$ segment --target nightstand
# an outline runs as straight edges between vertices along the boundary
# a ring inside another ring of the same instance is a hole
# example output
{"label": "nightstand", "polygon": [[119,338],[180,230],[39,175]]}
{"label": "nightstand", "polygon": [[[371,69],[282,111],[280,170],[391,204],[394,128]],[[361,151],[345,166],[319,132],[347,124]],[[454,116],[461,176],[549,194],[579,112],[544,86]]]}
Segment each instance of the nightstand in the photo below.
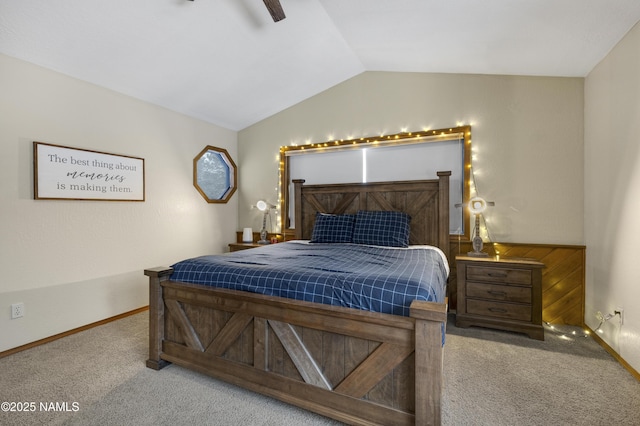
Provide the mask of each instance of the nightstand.
{"label": "nightstand", "polygon": [[229,247],[230,252],[232,252],[249,249],[263,246],[265,245],[254,243],[231,243],[230,242]]}
{"label": "nightstand", "polygon": [[535,260],[528,259],[456,256],[457,274],[457,301],[456,326],[461,327],[478,326],[525,333],[532,338],[544,341],[544,330],[542,324],[542,298],[541,277],[544,264]]}
{"label": "nightstand", "polygon": [[[229,248],[230,252],[238,251],[243,250],[254,248],[261,247],[269,244],[258,244],[260,237],[259,233],[255,232],[253,234],[253,242],[248,243],[242,241],[243,236],[241,231],[236,233],[237,235],[237,239],[235,243],[229,243]],[[269,241],[275,240],[279,242],[284,240],[283,236],[280,234],[269,233],[267,237]]]}

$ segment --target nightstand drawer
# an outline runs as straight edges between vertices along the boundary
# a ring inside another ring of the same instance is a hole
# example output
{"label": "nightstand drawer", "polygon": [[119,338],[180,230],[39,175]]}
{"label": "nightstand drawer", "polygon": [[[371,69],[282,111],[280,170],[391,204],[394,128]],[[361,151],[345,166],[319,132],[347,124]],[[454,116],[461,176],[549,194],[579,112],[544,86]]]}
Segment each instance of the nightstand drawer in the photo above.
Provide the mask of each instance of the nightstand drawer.
{"label": "nightstand drawer", "polygon": [[532,281],[530,269],[515,269],[499,267],[492,267],[472,266],[470,265],[466,267],[466,276],[467,280],[471,280],[488,281],[498,283],[510,283],[526,285],[531,285]]}
{"label": "nightstand drawer", "polygon": [[466,296],[470,298],[479,298],[500,301],[524,303],[530,304],[532,301],[532,293],[530,287],[523,287],[504,285],[472,282],[468,281],[466,287]]}
{"label": "nightstand drawer", "polygon": [[474,315],[480,315],[486,317],[493,317],[500,318],[523,321],[531,321],[531,305],[522,305],[487,301],[471,299],[467,299],[466,304],[466,313]]}

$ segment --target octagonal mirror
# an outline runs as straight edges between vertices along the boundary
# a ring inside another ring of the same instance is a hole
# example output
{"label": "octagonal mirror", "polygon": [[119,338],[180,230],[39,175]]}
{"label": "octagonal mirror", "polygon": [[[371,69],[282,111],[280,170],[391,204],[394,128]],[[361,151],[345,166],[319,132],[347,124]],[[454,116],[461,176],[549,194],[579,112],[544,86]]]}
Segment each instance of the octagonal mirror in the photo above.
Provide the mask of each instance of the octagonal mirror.
{"label": "octagonal mirror", "polygon": [[234,193],[237,187],[237,169],[235,164],[226,150],[224,149],[211,146],[206,146],[194,159],[194,186],[207,202],[212,203],[226,203]]}

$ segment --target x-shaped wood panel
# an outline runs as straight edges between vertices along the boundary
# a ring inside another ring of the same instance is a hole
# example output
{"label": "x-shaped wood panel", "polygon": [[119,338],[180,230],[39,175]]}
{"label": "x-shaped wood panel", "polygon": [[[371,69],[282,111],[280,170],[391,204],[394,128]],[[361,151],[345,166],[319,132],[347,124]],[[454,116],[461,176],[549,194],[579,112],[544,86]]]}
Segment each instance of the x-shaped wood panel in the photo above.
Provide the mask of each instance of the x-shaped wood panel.
{"label": "x-shaped wood panel", "polygon": [[[356,398],[362,398],[378,383],[413,353],[413,348],[409,346],[404,346],[383,342],[334,388],[323,373],[317,362],[310,353],[301,337],[292,325],[278,321],[267,321],[303,379],[307,383]],[[205,348],[183,307],[176,299],[166,300],[166,306],[170,317],[180,329],[183,340],[189,348],[212,355],[221,357],[240,337],[242,333],[254,320],[254,316],[237,312],[233,314],[209,345]]]}

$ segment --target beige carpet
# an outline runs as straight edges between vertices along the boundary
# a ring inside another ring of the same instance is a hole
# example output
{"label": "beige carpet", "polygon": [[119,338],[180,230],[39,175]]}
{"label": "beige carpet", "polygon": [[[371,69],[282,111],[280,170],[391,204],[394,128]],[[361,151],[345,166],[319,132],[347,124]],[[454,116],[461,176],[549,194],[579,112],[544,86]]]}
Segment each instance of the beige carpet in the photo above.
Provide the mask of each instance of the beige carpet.
{"label": "beige carpet", "polygon": [[[158,372],[145,368],[147,348],[147,316],[145,312],[0,359],[0,402],[28,403],[35,402],[35,412],[0,412],[0,425],[337,425],[334,421],[175,366],[170,366]],[[449,318],[445,359],[445,393],[443,405],[443,425],[640,425],[640,383],[590,338],[576,337],[567,339],[548,330],[545,342],[532,340],[522,335],[476,328],[458,329]]]}

